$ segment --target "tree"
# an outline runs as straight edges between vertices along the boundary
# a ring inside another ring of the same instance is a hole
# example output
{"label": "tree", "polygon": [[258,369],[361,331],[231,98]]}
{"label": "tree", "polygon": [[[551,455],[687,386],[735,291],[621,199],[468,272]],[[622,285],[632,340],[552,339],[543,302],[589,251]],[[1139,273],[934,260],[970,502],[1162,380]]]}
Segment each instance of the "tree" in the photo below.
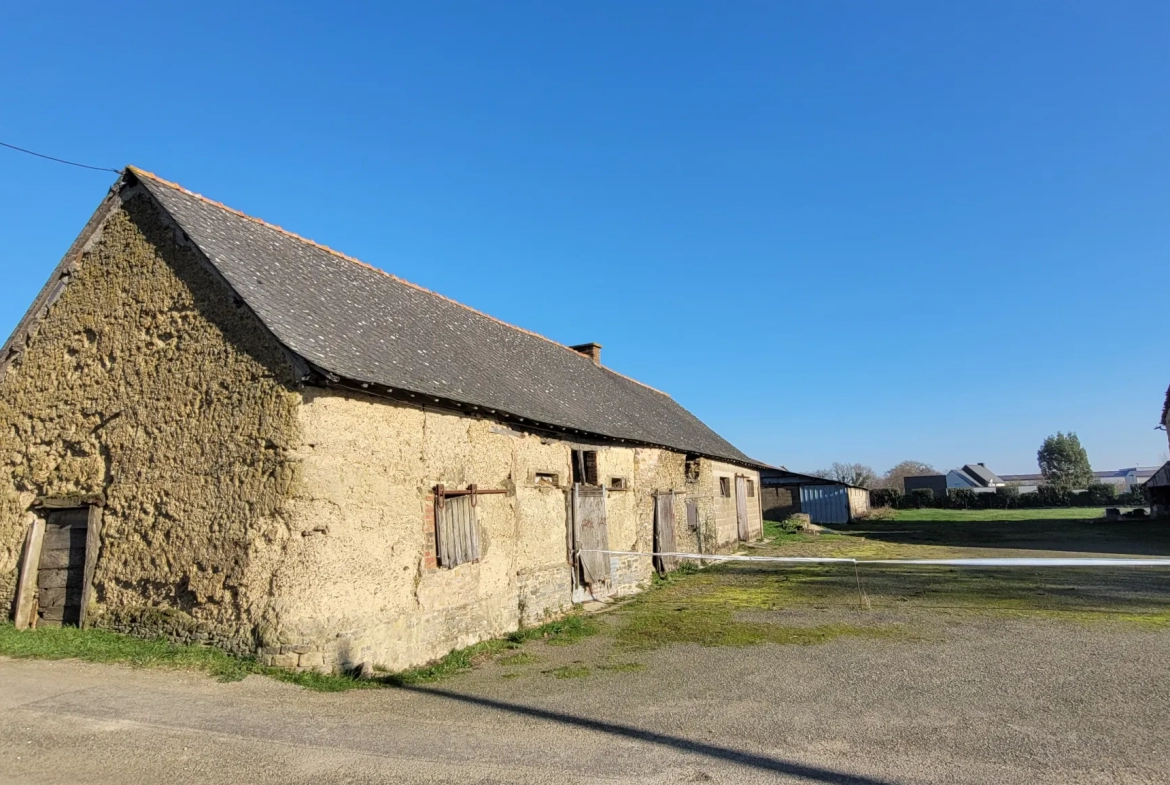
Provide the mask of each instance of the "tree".
{"label": "tree", "polygon": [[937,474],[939,473],[935,468],[928,464],[916,461],[903,461],[888,470],[878,483],[878,487],[894,489],[900,492],[904,490],[904,478],[909,477]]}
{"label": "tree", "polygon": [[1059,432],[1045,439],[1037,455],[1040,472],[1051,487],[1062,490],[1083,489],[1096,480],[1092,471],[1086,451],[1074,432],[1066,434]]}
{"label": "tree", "polygon": [[813,476],[830,479],[865,488],[871,487],[876,483],[877,477],[876,472],[870,467],[857,463],[850,464],[834,462],[830,468],[817,470],[811,473]]}

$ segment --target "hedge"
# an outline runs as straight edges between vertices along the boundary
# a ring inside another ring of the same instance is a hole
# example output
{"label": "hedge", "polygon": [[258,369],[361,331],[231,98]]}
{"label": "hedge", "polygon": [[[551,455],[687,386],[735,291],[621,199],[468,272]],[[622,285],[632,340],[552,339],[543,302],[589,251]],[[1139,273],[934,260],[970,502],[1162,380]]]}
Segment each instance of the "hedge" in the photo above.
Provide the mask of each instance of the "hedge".
{"label": "hedge", "polygon": [[937,498],[930,489],[915,489],[909,494],[903,494],[896,489],[876,489],[871,492],[871,506],[901,509],[940,508],[953,509],[1028,509],[1062,507],[1143,506],[1149,503],[1141,489],[1119,495],[1115,486],[1105,483],[1096,483],[1081,491],[1069,491],[1041,485],[1036,492],[1022,493],[1015,486],[1001,486],[993,493],[986,492],[978,493],[970,489],[953,489],[945,496]]}

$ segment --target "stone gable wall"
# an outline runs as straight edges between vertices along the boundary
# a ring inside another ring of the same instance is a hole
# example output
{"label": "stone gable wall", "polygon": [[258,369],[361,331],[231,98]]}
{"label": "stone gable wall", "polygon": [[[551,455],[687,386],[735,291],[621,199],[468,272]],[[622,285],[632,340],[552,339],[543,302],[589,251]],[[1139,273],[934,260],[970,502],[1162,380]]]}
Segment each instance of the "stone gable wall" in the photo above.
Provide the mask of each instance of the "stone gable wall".
{"label": "stone gable wall", "polygon": [[295,478],[299,395],[291,391],[292,371],[284,354],[251,313],[236,305],[193,250],[181,245],[147,196],[140,194],[114,209],[78,260],[73,276],[0,382],[0,604],[11,609],[17,567],[34,500],[40,496],[101,496],[105,501],[100,555],[94,577],[94,623],[149,636],[161,631],[177,639],[213,640],[228,648],[246,650],[268,606],[268,585],[246,583],[248,543],[283,530],[285,503]]}

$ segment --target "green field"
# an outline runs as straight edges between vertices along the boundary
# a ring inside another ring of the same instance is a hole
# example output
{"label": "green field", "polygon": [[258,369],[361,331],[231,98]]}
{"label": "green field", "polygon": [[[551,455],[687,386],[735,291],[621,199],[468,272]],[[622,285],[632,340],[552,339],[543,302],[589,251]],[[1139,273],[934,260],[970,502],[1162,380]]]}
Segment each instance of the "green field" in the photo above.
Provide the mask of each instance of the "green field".
{"label": "green field", "polygon": [[911,522],[956,522],[1001,521],[1068,520],[1085,520],[1103,518],[1106,508],[1071,507],[1065,508],[995,510],[961,510],[937,509],[897,510],[895,520]]}

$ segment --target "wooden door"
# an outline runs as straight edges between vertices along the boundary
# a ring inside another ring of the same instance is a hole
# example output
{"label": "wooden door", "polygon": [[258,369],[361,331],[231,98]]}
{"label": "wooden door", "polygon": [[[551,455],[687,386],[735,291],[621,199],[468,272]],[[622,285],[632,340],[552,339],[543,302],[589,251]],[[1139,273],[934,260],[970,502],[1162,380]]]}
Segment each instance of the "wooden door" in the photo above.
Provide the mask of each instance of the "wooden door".
{"label": "wooden door", "polygon": [[88,508],[55,509],[47,513],[37,576],[37,626],[82,625],[87,581],[87,545],[90,513]]}
{"label": "wooden door", "polygon": [[606,508],[606,492],[604,487],[594,487],[573,484],[573,530],[575,550],[580,568],[580,579],[585,586],[593,586],[607,582],[610,574],[609,554],[595,552],[609,550]]}
{"label": "wooden door", "polygon": [[748,541],[750,537],[748,517],[747,488],[747,477],[738,474],[735,479],[736,508],[737,518],[738,536],[741,541]]}
{"label": "wooden door", "polygon": [[[674,503],[675,497],[674,492],[656,493],[655,502],[654,552],[659,553],[672,553],[677,552],[675,533],[674,514]],[[662,575],[677,568],[679,561],[677,556],[654,556],[654,563],[657,570]]]}

